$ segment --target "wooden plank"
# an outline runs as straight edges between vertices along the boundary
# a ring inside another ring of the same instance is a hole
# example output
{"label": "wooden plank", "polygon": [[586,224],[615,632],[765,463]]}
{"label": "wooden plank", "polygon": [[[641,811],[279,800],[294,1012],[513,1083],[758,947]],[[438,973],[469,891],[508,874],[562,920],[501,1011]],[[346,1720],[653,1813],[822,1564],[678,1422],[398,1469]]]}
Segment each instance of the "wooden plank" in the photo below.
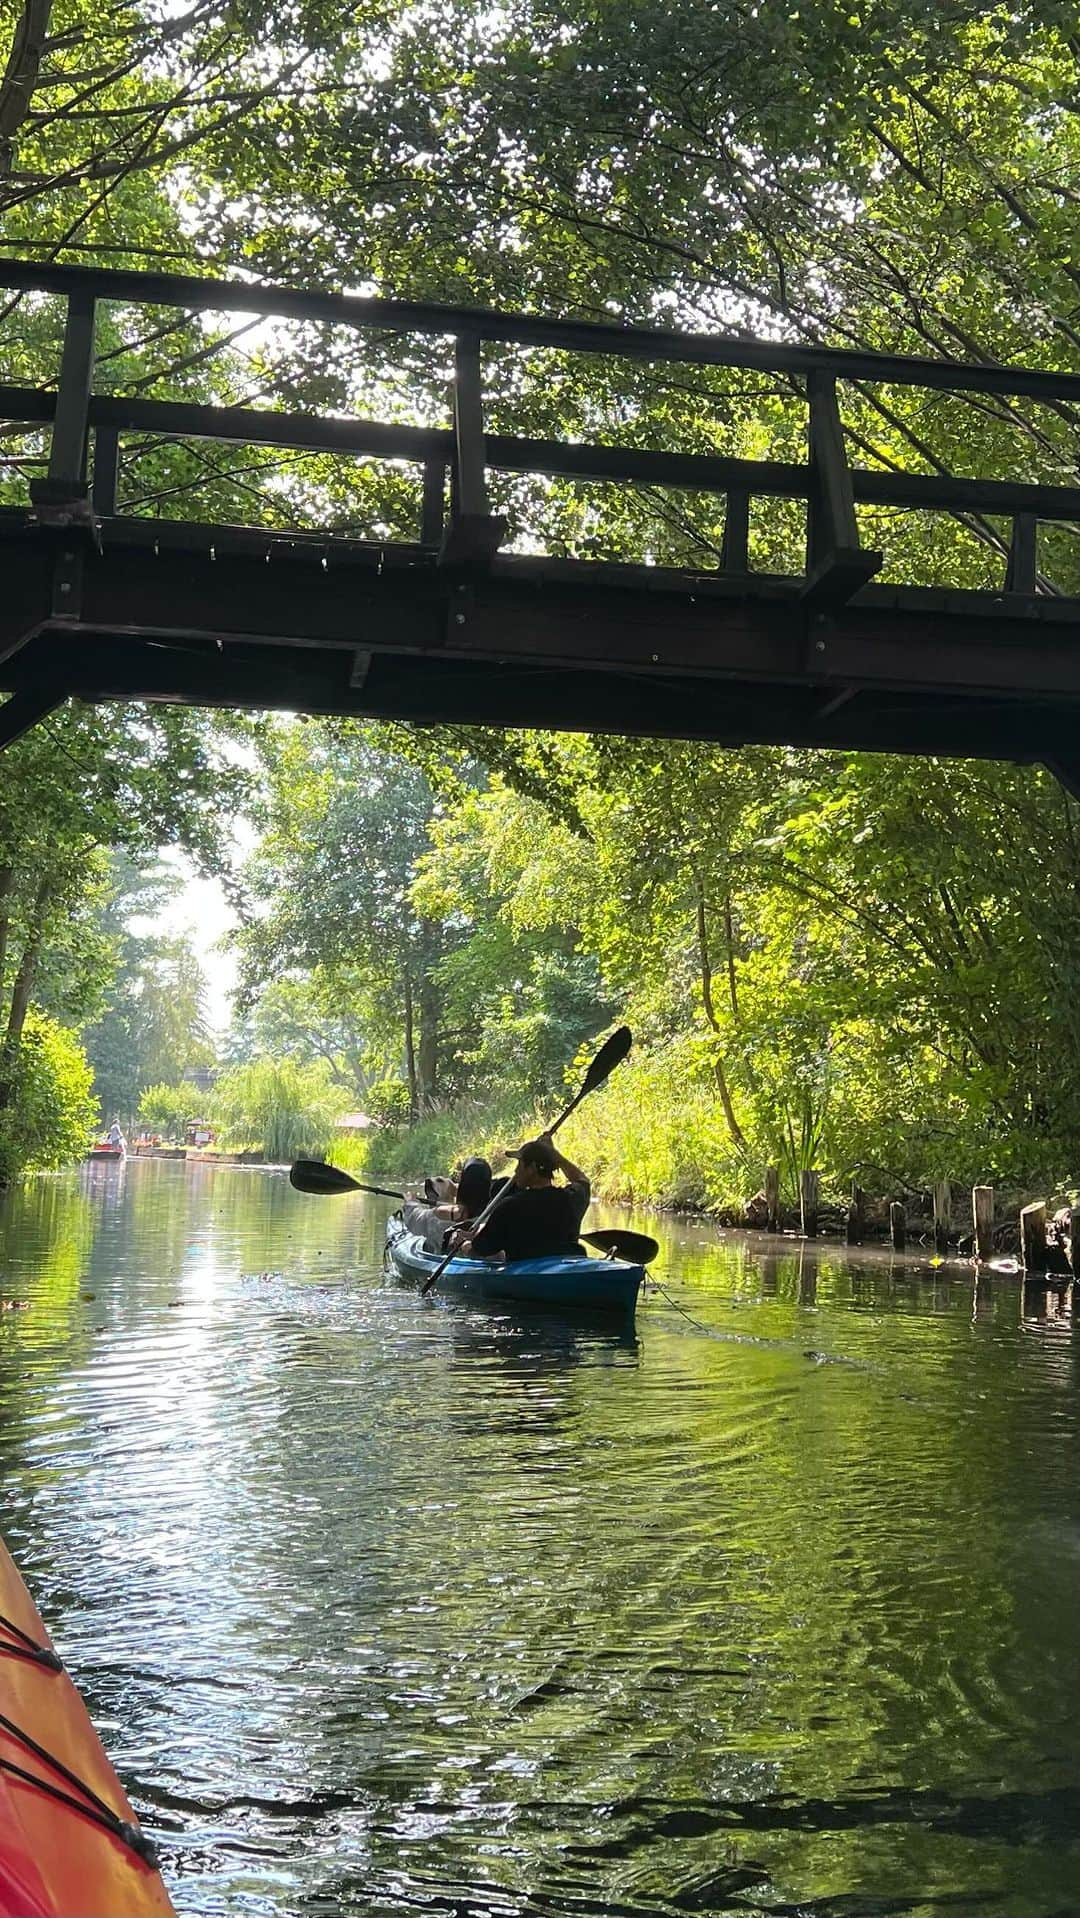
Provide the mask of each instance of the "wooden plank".
{"label": "wooden plank", "polygon": [[987,1260],[993,1255],[994,1188],[984,1185],[973,1187],[972,1197],[975,1257],[981,1261]]}
{"label": "wooden plank", "polygon": [[1020,1261],[1025,1274],[1038,1275],[1047,1271],[1047,1209],[1045,1203],[1037,1202],[1024,1207],[1020,1214]]}
{"label": "wooden plank", "polygon": [[[422,463],[431,458],[452,459],[455,437],[450,429],[265,409],[211,406],[195,402],[93,394],[89,404],[90,426],[244,445],[262,444]],[[573,478],[652,484],[729,495],[729,512],[738,510],[735,498],[809,498],[810,466],[798,463],[485,433],[486,464],[490,469]],[[852,488],[857,503],[929,511],[982,511],[1054,521],[1080,520],[1080,489],[1020,480],[971,478],[850,468]],[[56,416],[56,391],[0,384],[0,418],[15,423],[47,422]],[[1000,606],[1000,595],[985,594],[987,604]],[[1050,601],[1040,610],[1049,617],[1055,607]]]}
{"label": "wooden plank", "polygon": [[638,360],[744,367],[806,375],[819,370],[835,377],[945,390],[1027,395],[1044,399],[1080,399],[1080,375],[1025,367],[795,345],[715,333],[677,333],[666,330],[384,299],[178,274],[69,266],[45,262],[7,260],[0,264],[0,286],[56,292],[66,296],[79,289],[103,300],[201,310],[275,314],[354,327],[448,336],[469,328],[485,339]]}
{"label": "wooden plank", "polygon": [[800,1209],[802,1233],[807,1237],[816,1237],[818,1228],[818,1215],[820,1180],[819,1171],[811,1169],[803,1169],[800,1175]]}

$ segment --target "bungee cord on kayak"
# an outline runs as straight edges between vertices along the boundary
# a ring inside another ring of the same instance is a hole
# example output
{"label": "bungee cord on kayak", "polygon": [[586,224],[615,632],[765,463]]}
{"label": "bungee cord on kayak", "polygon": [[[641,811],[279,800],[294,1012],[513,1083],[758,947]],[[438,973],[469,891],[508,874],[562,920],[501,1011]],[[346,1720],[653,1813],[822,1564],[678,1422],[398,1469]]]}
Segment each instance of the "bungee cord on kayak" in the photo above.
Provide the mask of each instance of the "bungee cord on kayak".
{"label": "bungee cord on kayak", "polygon": [[145,1863],[156,1869],[159,1862],[158,1847],[134,1824],[122,1819],[97,1797],[92,1789],[67,1772],[61,1763],[30,1740],[8,1721],[3,1720],[5,1728],[21,1738],[43,1761],[54,1765],[61,1774],[71,1777],[78,1790],[86,1793],[88,1803],[0,1755],[0,1771],[32,1786],[98,1825],[122,1842]]}
{"label": "bungee cord on kayak", "polygon": [[0,1654],[21,1658],[37,1663],[48,1669],[63,1670],[62,1661],[52,1648],[40,1643],[5,1615],[0,1614],[0,1632],[5,1631],[11,1634],[19,1643],[6,1643],[0,1637]]}
{"label": "bungee cord on kayak", "polygon": [[[0,1728],[84,1795],[85,1803],[0,1754],[0,1769],[41,1789],[54,1798],[101,1824],[147,1863],[156,1866],[158,1859],[157,1846],[132,1821],[121,1818],[92,1787],[58,1757],[43,1746],[6,1714],[0,1711]],[[56,1654],[51,1653],[55,1670],[63,1670],[62,1664]],[[12,1626],[21,1638],[28,1636]]]}

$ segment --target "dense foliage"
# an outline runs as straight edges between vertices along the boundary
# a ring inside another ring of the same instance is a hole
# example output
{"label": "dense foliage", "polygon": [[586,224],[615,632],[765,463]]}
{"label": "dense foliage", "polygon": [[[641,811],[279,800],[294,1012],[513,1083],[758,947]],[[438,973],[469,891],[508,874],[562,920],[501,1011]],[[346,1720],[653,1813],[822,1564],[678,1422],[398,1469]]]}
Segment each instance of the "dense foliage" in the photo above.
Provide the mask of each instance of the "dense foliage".
{"label": "dense foliage", "polygon": [[[308,726],[276,733],[292,781],[299,735],[311,760],[311,798],[264,838],[253,866],[263,913],[246,941],[273,972],[279,927],[295,962],[291,990],[302,992],[305,963],[335,980],[339,1004],[367,1023],[372,1068],[397,1056],[400,1076],[371,1089],[383,1120],[419,1116],[402,1063],[410,1053],[405,1001],[373,994],[354,958],[394,917],[425,924],[439,1075],[421,1112],[457,1111],[456,1123],[427,1125],[414,1150],[444,1153],[501,1137],[558,1102],[567,1067],[617,1010],[636,1027],[638,1056],[579,1118],[600,1182],[616,1193],[717,1202],[756,1190],[767,1162],[779,1163],[790,1192],[802,1167],[816,1164],[838,1185],[856,1174],[883,1189],[943,1176],[1069,1181],[1080,1148],[1080,1025],[1075,1017],[1080,908],[1076,807],[1048,774],[993,765],[562,737],[503,739],[495,772],[440,735]],[[377,766],[379,780],[418,793],[416,764],[393,770],[393,746],[438,771],[439,791],[401,845],[389,920],[379,920],[380,881],[391,862],[350,856],[355,835],[372,852],[361,766]],[[416,1169],[390,1126],[370,1148],[396,1170]],[[314,797],[327,765],[342,753],[353,771],[334,780],[331,813]],[[305,884],[282,847],[304,846]],[[549,802],[537,797],[541,765]]]}
{"label": "dense foliage", "polygon": [[98,1110],[92,1094],[92,1073],[75,1035],[46,1015],[33,1009],[27,1014],[17,1051],[8,1057],[6,1086],[7,1096],[0,1108],[0,1185],[5,1185],[29,1163],[39,1168],[52,1168],[81,1155],[89,1145]]}
{"label": "dense foliage", "polygon": [[[169,1064],[178,1078],[185,1060],[178,1056],[181,1032],[191,1058],[206,1038],[185,1024],[184,997],[197,1029],[201,984],[193,956],[179,948],[158,951],[155,964],[127,929],[127,916],[153,903],[138,872],[162,845],[174,845],[190,853],[206,870],[218,870],[225,855],[219,809],[246,793],[250,777],[229,748],[247,724],[171,708],[154,714],[134,705],[95,709],[69,707],[2,753],[0,770],[0,1111],[11,1113],[5,1172],[39,1162],[32,1125],[21,1121],[24,1076],[19,1056],[33,1005],[62,1021],[86,1027],[110,1110],[132,1111],[140,1077],[131,1025],[144,1021],[143,1040],[149,1042],[153,999],[157,996],[157,1028],[172,1027]],[[158,1077],[162,1060],[150,1044],[142,1069]],[[129,991],[137,964],[145,965],[139,991]],[[112,863],[108,847],[123,856]]]}

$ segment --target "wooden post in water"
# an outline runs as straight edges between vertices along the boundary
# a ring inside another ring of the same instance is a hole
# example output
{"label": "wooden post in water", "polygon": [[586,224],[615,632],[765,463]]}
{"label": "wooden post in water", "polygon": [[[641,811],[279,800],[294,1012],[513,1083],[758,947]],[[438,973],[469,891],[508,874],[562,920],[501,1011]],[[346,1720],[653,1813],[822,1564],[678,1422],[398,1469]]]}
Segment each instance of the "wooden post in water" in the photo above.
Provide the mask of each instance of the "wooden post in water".
{"label": "wooden post in water", "polygon": [[849,1244],[861,1244],[863,1240],[865,1195],[862,1187],[854,1182],[852,1186],[847,1219],[846,1239]]}
{"label": "wooden post in water", "polygon": [[891,1243],[895,1250],[904,1250],[906,1243],[906,1219],[905,1208],[902,1202],[892,1201],[889,1208],[889,1216]]}
{"label": "wooden post in water", "polygon": [[980,1261],[987,1261],[992,1255],[993,1239],[994,1188],[982,1185],[973,1187],[972,1195],[975,1258]]}
{"label": "wooden post in water", "polygon": [[779,1231],[780,1225],[779,1174],[778,1168],[771,1165],[766,1168],[765,1177],[765,1190],[767,1215],[766,1230],[771,1233]]}
{"label": "wooden post in water", "polygon": [[950,1181],[935,1181],[933,1192],[934,1239],[936,1251],[940,1254],[947,1250],[951,1221],[951,1192]]}
{"label": "wooden post in water", "polygon": [[1080,1208],[1072,1208],[1070,1212],[1070,1219],[1069,1232],[1070,1236],[1069,1253],[1069,1263],[1074,1279],[1080,1278]]}
{"label": "wooden post in water", "polygon": [[1047,1217],[1045,1204],[1040,1202],[1023,1207],[1020,1214],[1020,1244],[1021,1262],[1025,1275],[1043,1274],[1047,1269]]}
{"label": "wooden post in water", "polygon": [[817,1170],[804,1169],[800,1174],[800,1197],[801,1229],[805,1237],[817,1237],[820,1175]]}

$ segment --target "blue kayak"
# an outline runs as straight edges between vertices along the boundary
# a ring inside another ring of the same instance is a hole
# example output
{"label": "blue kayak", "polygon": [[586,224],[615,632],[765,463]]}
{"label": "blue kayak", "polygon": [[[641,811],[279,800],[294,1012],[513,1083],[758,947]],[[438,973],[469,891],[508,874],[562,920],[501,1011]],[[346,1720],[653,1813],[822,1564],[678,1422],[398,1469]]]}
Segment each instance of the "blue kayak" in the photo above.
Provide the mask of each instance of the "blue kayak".
{"label": "blue kayak", "polygon": [[[452,1259],[439,1279],[438,1290],[492,1302],[508,1301],[574,1312],[614,1314],[627,1318],[634,1314],[638,1292],[645,1275],[644,1267],[611,1257],[591,1257],[583,1252],[576,1255],[557,1256],[512,1262],[463,1258]],[[407,1232],[401,1219],[393,1218],[388,1223],[387,1256],[398,1276],[404,1281],[422,1284],[440,1265],[440,1256],[428,1250],[420,1237]]]}

